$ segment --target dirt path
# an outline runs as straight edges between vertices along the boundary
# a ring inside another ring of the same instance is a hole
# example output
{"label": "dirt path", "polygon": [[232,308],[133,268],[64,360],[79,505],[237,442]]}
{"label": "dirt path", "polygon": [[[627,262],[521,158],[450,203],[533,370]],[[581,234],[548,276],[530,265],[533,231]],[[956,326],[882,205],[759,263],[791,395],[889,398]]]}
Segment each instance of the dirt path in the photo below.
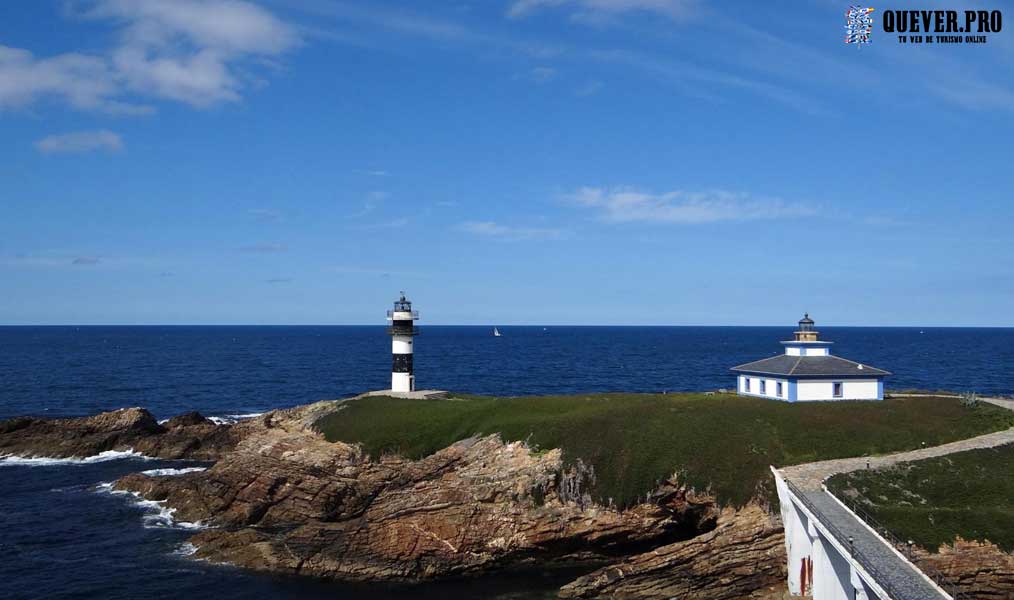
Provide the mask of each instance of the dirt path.
{"label": "dirt path", "polygon": [[[783,476],[804,490],[820,490],[823,482],[830,476],[868,468],[875,469],[891,466],[898,463],[921,460],[969,450],[994,447],[1014,443],[1014,427],[1007,430],[996,432],[937,446],[882,456],[847,458],[808,463],[779,469]],[[979,398],[982,401],[1014,411],[1014,400],[995,398]],[[912,394],[901,396],[916,397],[920,395]]]}

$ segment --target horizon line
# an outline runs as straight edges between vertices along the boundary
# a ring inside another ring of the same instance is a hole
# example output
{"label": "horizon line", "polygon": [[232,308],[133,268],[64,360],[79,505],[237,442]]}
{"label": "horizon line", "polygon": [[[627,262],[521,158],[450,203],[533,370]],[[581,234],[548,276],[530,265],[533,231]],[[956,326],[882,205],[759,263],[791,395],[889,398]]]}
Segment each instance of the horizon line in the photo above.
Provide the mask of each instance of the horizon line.
{"label": "horizon line", "polygon": [[[368,327],[386,328],[390,325],[370,323],[366,324],[346,323],[85,323],[0,323],[0,328],[29,327],[207,327]],[[506,324],[494,323],[484,324],[429,323],[416,326],[421,329],[427,327],[584,327],[588,328],[603,327],[676,328],[706,327],[711,328],[737,328],[752,327],[775,328],[791,328],[795,325],[745,324],[731,325],[721,324],[581,324],[521,323]],[[832,325],[820,327],[843,328],[928,329],[1013,329],[1014,325],[884,325],[878,324],[848,325]]]}

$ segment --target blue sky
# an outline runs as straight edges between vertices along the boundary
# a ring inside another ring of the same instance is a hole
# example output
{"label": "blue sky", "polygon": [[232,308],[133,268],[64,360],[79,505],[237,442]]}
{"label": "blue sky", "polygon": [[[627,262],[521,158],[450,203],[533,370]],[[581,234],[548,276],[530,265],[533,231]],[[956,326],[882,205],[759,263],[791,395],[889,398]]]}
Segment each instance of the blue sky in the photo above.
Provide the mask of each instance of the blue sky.
{"label": "blue sky", "polygon": [[[1014,294],[1014,168],[1014,36],[1003,30],[981,46],[905,46],[876,27],[872,46],[842,44],[845,1],[726,3],[685,0],[498,0],[439,2],[102,0],[85,2],[7,2],[0,12],[0,324],[180,323],[377,324],[400,289],[409,292],[426,324],[792,324],[805,310],[827,325],[1010,325]],[[919,8],[963,9],[971,3],[927,3]]]}

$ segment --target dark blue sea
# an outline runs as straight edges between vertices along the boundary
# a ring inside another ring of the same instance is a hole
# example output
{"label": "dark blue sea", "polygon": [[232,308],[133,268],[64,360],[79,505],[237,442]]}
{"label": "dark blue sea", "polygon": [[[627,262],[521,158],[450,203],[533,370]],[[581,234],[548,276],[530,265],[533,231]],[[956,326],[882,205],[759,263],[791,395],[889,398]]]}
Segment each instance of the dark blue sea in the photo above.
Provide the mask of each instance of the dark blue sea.
{"label": "dark blue sea", "polygon": [[[145,406],[161,419],[189,410],[227,418],[389,387],[390,342],[382,327],[0,327],[0,418],[18,415],[77,416],[128,406]],[[103,490],[101,484],[133,471],[194,466],[186,463],[128,458],[98,462],[23,465],[0,461],[0,598],[132,598],[153,597],[274,598],[385,599],[406,598],[548,598],[576,573],[537,569],[410,588],[346,584],[254,574],[186,559],[185,539],[192,533],[159,517],[158,508]],[[706,390],[732,386],[731,366],[782,352],[778,341],[790,337],[792,327],[500,327],[503,337],[492,337],[491,327],[429,326],[416,340],[415,370],[419,387],[503,396],[614,391],[648,392]],[[836,354],[891,371],[886,388],[970,390],[985,394],[1014,394],[1014,329],[916,328],[827,328],[822,329],[822,338],[834,341]]]}

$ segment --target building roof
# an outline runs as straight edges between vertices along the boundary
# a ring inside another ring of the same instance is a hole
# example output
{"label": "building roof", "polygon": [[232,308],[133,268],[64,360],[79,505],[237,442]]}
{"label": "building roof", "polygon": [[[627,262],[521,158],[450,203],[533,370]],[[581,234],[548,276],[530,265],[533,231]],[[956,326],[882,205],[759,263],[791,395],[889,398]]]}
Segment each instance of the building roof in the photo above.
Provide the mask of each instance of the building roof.
{"label": "building roof", "polygon": [[733,367],[731,370],[737,372],[798,377],[878,377],[892,374],[887,371],[835,356],[795,356],[783,354]]}

